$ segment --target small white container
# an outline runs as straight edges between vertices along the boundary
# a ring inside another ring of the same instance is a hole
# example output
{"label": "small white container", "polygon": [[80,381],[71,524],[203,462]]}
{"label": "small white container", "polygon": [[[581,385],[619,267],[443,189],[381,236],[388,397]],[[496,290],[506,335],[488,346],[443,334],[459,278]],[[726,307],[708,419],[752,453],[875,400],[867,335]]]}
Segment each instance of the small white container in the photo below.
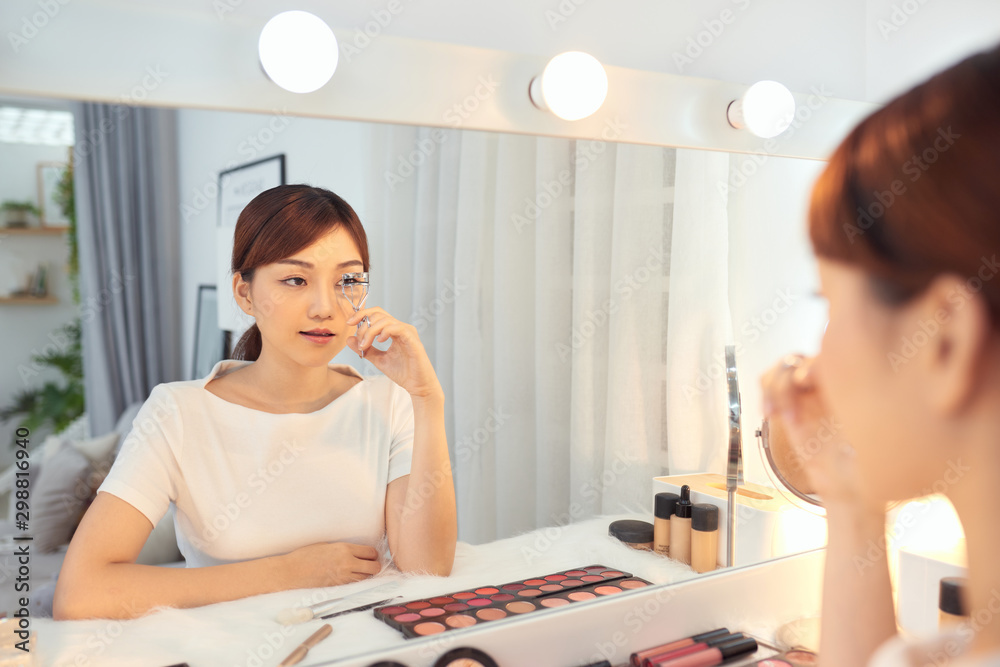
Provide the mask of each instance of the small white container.
{"label": "small white container", "polygon": [[[823,516],[811,513],[793,504],[773,488],[748,483],[742,486],[737,494],[737,517],[735,566],[749,565],[782,556],[822,547],[826,545],[826,522]],[[728,506],[724,475],[710,473],[688,475],[659,477],[653,479],[653,494],[664,492],[678,493],[684,484],[691,486],[691,503],[709,503],[719,507],[719,534],[718,567],[725,567],[728,547]]]}

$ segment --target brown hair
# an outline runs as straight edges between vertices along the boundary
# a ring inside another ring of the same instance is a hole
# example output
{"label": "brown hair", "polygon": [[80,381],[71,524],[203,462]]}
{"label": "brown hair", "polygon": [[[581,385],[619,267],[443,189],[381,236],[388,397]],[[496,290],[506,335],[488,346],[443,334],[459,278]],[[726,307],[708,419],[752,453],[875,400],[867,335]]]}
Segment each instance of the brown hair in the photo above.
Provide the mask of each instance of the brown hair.
{"label": "brown hair", "polygon": [[[359,218],[351,206],[339,196],[326,189],[299,184],[278,186],[260,193],[240,213],[235,229],[231,267],[232,274],[240,273],[244,281],[251,282],[256,268],[289,257],[312,244],[325,234],[340,226],[344,227],[357,245],[366,273],[370,269],[367,237]],[[259,357],[262,343],[259,329],[255,322],[243,335],[233,350],[232,358],[253,361]]]}
{"label": "brown hair", "polygon": [[991,280],[998,269],[994,254],[1000,246],[1000,47],[965,59],[899,96],[860,123],[838,147],[813,190],[809,216],[811,241],[818,256],[856,266],[868,274],[874,293],[888,304],[900,304],[922,292],[938,274],[950,273],[965,278],[972,292],[979,292],[989,306],[994,323],[1000,323],[1000,279]]}

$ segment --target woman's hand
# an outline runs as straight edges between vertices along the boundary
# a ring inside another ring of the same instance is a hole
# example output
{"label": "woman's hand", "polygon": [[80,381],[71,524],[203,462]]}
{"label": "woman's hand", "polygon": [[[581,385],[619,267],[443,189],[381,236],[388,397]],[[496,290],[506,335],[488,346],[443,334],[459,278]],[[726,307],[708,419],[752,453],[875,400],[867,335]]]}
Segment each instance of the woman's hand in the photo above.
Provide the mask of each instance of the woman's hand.
{"label": "woman's hand", "polygon": [[337,543],[319,543],[305,546],[277,558],[281,564],[282,577],[288,588],[313,588],[333,586],[355,582],[372,577],[381,570],[377,550],[370,546],[339,542]]}
{"label": "woman's hand", "polygon": [[[776,437],[771,438],[772,445],[786,441],[792,452],[775,452],[776,458],[790,463],[801,470],[781,471],[787,477],[795,477],[799,472],[807,478],[809,489],[819,495],[825,503],[863,504],[864,494],[855,468],[854,451],[844,436],[842,426],[828,411],[816,383],[814,359],[796,355],[791,355],[766,372],[762,379],[764,412],[769,421],[769,428]],[[787,438],[781,437],[783,431]]]}
{"label": "woman's hand", "polygon": [[[347,344],[357,354],[364,349],[364,355],[382,372],[412,396],[427,397],[442,394],[442,388],[414,326],[398,321],[381,308],[374,307],[361,309],[347,320],[347,324],[356,325],[367,315],[371,325],[363,331],[360,346],[356,335],[348,337]],[[376,340],[383,342],[391,338],[391,345],[385,352],[371,346]]]}

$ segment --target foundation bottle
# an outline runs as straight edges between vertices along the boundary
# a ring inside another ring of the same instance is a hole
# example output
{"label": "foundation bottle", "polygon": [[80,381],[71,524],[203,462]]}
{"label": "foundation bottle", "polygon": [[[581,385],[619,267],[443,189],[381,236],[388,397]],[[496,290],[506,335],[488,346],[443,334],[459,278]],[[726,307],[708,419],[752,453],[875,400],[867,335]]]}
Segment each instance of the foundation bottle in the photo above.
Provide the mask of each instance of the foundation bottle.
{"label": "foundation bottle", "polygon": [[678,494],[665,492],[656,494],[654,501],[654,551],[663,556],[669,557],[670,533],[670,520],[674,513],[676,503],[679,498]]}
{"label": "foundation bottle", "polygon": [[945,577],[940,580],[939,597],[939,628],[943,629],[948,626],[959,623],[968,618],[968,612],[964,597],[964,590],[966,583],[966,579],[959,577]]}
{"label": "foundation bottle", "polygon": [[719,539],[719,529],[718,525],[719,511],[716,505],[705,503],[692,505],[691,516],[691,565],[696,572],[703,573],[716,569]]}
{"label": "foundation bottle", "polygon": [[691,564],[691,526],[692,504],[690,500],[690,489],[689,485],[682,485],[680,497],[675,504],[675,514],[670,521],[670,557],[685,564]]}

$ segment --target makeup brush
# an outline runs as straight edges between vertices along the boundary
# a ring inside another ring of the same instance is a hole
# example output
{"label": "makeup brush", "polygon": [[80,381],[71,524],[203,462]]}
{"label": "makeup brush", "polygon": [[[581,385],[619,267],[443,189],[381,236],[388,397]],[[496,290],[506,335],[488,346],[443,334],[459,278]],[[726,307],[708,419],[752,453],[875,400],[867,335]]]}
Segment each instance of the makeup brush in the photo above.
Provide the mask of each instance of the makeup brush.
{"label": "makeup brush", "polygon": [[328,612],[342,602],[360,596],[370,594],[382,594],[396,590],[400,586],[399,582],[394,581],[343,596],[326,600],[309,606],[303,607],[287,608],[280,611],[277,617],[278,622],[284,625],[291,625],[306,622]]}

